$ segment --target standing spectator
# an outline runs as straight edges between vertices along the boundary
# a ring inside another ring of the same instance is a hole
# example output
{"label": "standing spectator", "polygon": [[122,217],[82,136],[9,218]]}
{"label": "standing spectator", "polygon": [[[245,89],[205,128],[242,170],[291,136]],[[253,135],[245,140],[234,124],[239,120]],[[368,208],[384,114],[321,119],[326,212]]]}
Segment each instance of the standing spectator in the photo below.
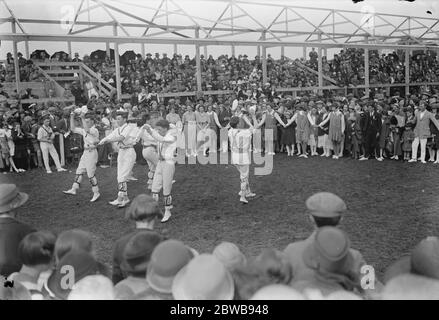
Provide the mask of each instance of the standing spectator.
{"label": "standing spectator", "polygon": [[60,163],[58,154],[54,146],[53,142],[55,135],[50,125],[50,118],[47,114],[43,119],[43,124],[38,131],[38,139],[40,142],[40,146],[42,153],[45,167],[47,173],[52,173],[49,163],[49,153],[55,163],[58,172],[66,171],[66,169],[62,168]]}
{"label": "standing spectator", "polygon": [[332,143],[334,152],[333,159],[339,159],[340,151],[340,146],[342,138],[343,133],[345,130],[345,119],[343,114],[340,110],[340,107],[338,103],[334,103],[332,110],[329,117],[318,125],[322,127],[329,121],[329,131],[328,138]]}
{"label": "standing spectator", "polygon": [[196,143],[197,139],[196,126],[197,126],[196,121],[196,116],[191,105],[187,105],[187,111],[184,113],[182,118],[184,127],[185,139],[186,156],[188,157],[193,156],[197,156],[197,151],[196,153],[197,148]]}
{"label": "standing spectator", "polygon": [[430,127],[430,121],[439,129],[439,123],[436,119],[434,115],[430,112],[426,110],[426,104],[424,100],[421,100],[419,104],[419,109],[415,116],[415,126],[414,130],[415,138],[412,144],[412,157],[409,161],[410,163],[418,161],[417,160],[418,147],[421,143],[421,158],[420,156],[421,163],[425,164],[426,147],[427,139],[431,134]]}
{"label": "standing spectator", "polygon": [[379,135],[381,128],[381,116],[377,112],[373,104],[369,104],[368,111],[365,116],[364,139],[365,137],[365,156],[362,158],[360,158],[360,161],[367,160],[376,153],[376,148]]}
{"label": "standing spectator", "polygon": [[17,214],[15,210],[24,204],[28,199],[28,194],[21,192],[20,193],[15,184],[0,184],[0,275],[8,277],[12,272],[18,272],[22,266],[22,262],[18,252],[19,245],[22,239],[27,235],[35,231],[33,228],[17,220]]}
{"label": "standing spectator", "polygon": [[404,153],[404,161],[406,160],[410,160],[410,156],[412,149],[412,144],[415,138],[415,135],[413,131],[413,124],[409,122],[407,123],[406,123],[404,131],[402,135],[402,150]]}

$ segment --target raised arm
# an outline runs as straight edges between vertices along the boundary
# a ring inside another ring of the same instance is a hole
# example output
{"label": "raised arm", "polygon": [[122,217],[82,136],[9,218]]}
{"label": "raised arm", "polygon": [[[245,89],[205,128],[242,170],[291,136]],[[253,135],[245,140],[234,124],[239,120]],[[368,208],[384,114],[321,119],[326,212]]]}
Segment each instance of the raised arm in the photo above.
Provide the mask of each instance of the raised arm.
{"label": "raised arm", "polygon": [[[75,133],[80,134],[82,133],[80,128],[77,128],[76,125],[74,118],[75,113],[74,115],[73,111],[70,115],[70,128],[71,128],[70,130]],[[84,121],[85,120],[81,119],[83,123],[84,126]],[[84,127],[85,129],[85,126]]]}
{"label": "raised arm", "polygon": [[156,140],[159,142],[166,142],[171,143],[176,141],[176,137],[173,135],[168,135],[162,136],[152,129],[150,125],[146,124],[144,126],[146,131]]}

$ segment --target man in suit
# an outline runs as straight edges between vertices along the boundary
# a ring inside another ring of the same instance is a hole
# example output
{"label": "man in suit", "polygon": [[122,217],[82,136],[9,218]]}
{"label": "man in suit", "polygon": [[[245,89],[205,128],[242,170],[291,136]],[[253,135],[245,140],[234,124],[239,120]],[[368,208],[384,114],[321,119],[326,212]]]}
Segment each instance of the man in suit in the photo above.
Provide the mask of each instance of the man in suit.
{"label": "man in suit", "polygon": [[364,120],[363,135],[365,138],[365,156],[359,159],[361,161],[370,159],[368,158],[375,153],[377,145],[379,134],[381,130],[382,121],[381,120],[381,116],[376,110],[374,104],[369,104]]}
{"label": "man in suit", "polygon": [[425,164],[426,147],[428,136],[429,138],[431,134],[430,127],[430,121],[439,129],[439,122],[435,118],[434,114],[426,110],[426,100],[420,100],[419,105],[419,110],[415,112],[416,125],[414,130],[415,138],[412,144],[412,158],[408,162],[412,163],[417,161],[417,155],[419,143],[421,146],[421,163]]}

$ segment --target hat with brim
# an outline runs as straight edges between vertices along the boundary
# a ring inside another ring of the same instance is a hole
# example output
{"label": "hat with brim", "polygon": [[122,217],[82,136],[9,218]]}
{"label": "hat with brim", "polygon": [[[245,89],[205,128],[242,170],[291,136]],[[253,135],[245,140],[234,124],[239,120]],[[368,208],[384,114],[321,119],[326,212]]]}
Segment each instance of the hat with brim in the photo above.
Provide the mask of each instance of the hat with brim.
{"label": "hat with brim", "polygon": [[72,287],[67,287],[68,283],[64,280],[68,278],[68,271],[73,272],[74,280],[75,283],[89,275],[95,275],[99,273],[99,266],[97,262],[91,254],[84,251],[74,251],[66,253],[59,262],[56,269],[49,278],[46,285],[46,290],[50,292],[55,298],[66,300],[72,288],[74,283],[71,283]]}
{"label": "hat with brim", "polygon": [[234,282],[231,274],[217,258],[211,254],[201,254],[190,261],[184,268],[179,271],[174,280],[172,286],[172,293],[175,300],[233,300],[234,296]]}
{"label": "hat with brim", "polygon": [[155,247],[162,241],[162,237],[155,232],[144,231],[134,235],[127,243],[123,251],[123,260],[121,264],[121,268],[124,272],[129,273],[133,273],[137,274],[142,272],[144,277],[146,274],[147,267],[149,263],[151,255]]}
{"label": "hat with brim", "polygon": [[389,267],[386,271],[384,277],[384,282],[386,283],[396,276],[409,273],[427,277],[433,279],[439,279],[439,238],[435,237],[427,237],[418,243],[412,251],[410,255],[402,257],[392,264]]}
{"label": "hat with brim", "polygon": [[148,266],[146,280],[150,287],[156,291],[162,293],[172,293],[172,283],[177,273],[185,266],[186,266],[195,255],[194,251],[191,250],[181,242],[176,240],[171,239],[162,242],[155,248],[151,256],[150,264]]}
{"label": "hat with brim", "polygon": [[8,212],[17,208],[23,205],[29,198],[28,194],[19,191],[15,184],[0,184],[0,213]]}
{"label": "hat with brim", "polygon": [[354,259],[350,250],[350,242],[344,231],[334,227],[322,227],[316,232],[313,243],[307,246],[304,251],[302,257],[306,266],[314,270],[317,270],[339,274],[345,274],[353,269]]}

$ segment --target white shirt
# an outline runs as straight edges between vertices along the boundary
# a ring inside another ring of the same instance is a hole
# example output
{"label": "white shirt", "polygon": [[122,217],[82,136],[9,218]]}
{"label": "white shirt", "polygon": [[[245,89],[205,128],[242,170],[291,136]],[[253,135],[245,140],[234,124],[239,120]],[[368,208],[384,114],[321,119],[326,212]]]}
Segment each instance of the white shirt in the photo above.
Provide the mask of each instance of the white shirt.
{"label": "white shirt", "polygon": [[231,128],[228,133],[228,135],[231,147],[232,155],[231,160],[232,158],[232,164],[245,165],[250,165],[250,154],[251,140],[253,133],[254,129],[235,129]]}
{"label": "white shirt", "polygon": [[117,143],[118,147],[123,149],[126,148],[133,147],[136,143],[136,141],[138,133],[138,129],[136,124],[124,124],[124,125],[118,128],[117,128],[106,137],[108,140],[112,140],[117,137],[123,137],[125,138]]}
{"label": "white shirt", "polygon": [[157,140],[152,137],[146,130],[139,130],[137,141],[142,140],[142,145],[145,146],[149,146],[153,145],[156,146],[157,144]]}
{"label": "white shirt", "polygon": [[159,160],[163,161],[170,161],[174,162],[174,154],[177,147],[177,128],[170,128],[165,135],[166,136],[161,136],[157,131],[153,130],[151,135],[158,143],[157,151],[159,155]]}
{"label": "white shirt", "polygon": [[[53,134],[53,131],[51,127],[45,127],[44,125],[40,127],[38,131],[37,138],[39,140],[43,139],[48,140],[50,140]],[[40,141],[40,142],[44,143],[48,143],[45,141]]]}
{"label": "white shirt", "polygon": [[87,131],[82,128],[76,128],[72,131],[83,136],[84,146],[85,149],[91,148],[95,148],[97,144],[99,141],[99,132],[94,125]]}

